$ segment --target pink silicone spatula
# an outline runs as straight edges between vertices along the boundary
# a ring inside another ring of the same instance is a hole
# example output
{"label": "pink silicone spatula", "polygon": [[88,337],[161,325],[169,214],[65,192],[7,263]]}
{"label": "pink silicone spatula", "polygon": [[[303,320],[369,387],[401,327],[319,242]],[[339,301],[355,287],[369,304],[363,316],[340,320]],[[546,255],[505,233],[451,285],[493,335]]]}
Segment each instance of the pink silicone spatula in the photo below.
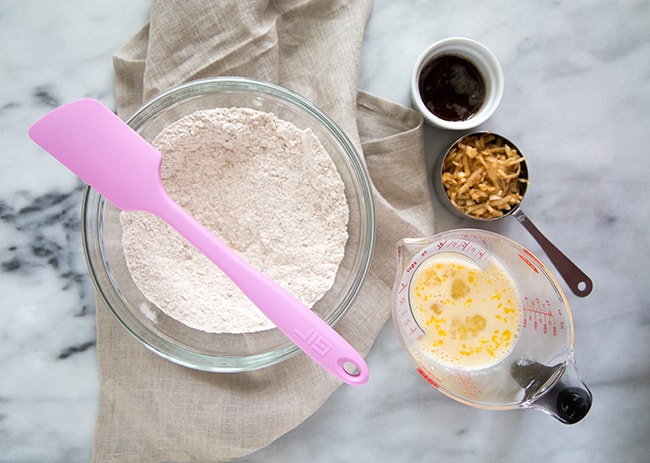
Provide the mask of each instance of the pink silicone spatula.
{"label": "pink silicone spatula", "polygon": [[30,137],[43,148],[120,209],[146,211],[157,215],[172,226],[200,251],[215,263],[281,331],[316,362],[333,375],[348,384],[359,385],[368,381],[368,369],[362,356],[337,332],[296,298],[239,256],[172,200],[165,191],[160,176],[162,157],[157,150],[100,102],[92,99],[82,99],[55,109],[33,124],[29,132]]}

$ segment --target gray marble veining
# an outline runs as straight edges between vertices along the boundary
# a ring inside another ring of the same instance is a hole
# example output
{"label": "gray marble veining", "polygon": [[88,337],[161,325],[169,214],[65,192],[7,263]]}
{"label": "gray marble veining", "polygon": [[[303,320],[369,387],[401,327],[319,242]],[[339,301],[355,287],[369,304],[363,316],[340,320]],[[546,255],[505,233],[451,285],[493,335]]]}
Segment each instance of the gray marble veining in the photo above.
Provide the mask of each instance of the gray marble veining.
{"label": "gray marble veining", "polygon": [[[485,43],[501,61],[506,79],[503,104],[483,128],[502,133],[515,142],[527,156],[532,182],[522,207],[538,227],[594,280],[594,292],[586,299],[568,295],[575,316],[577,366],[594,394],[594,406],[583,422],[567,427],[535,411],[496,412],[469,408],[442,396],[416,374],[401,349],[389,322],[368,357],[372,379],[362,388],[342,387],[304,424],[243,462],[331,461],[439,461],[642,462],[650,455],[650,305],[646,292],[649,249],[650,206],[647,202],[650,135],[650,3],[644,0],[604,1],[403,1],[376,0],[363,43],[359,88],[409,106],[409,79],[416,57],[433,41],[449,36],[467,36]],[[27,127],[46,111],[70,100],[90,96],[114,106],[111,55],[147,21],[148,3],[123,0],[88,2],[31,2],[7,1],[0,6],[0,43],[4,44],[0,70],[4,85],[0,86],[0,289],[0,462],[89,462],[98,395],[93,292],[81,250],[80,213],[83,184],[28,140]],[[490,224],[489,228],[516,239],[544,259],[543,251],[514,219]],[[425,137],[428,165],[457,135],[426,127]],[[436,203],[438,229],[475,225],[453,218]]]}

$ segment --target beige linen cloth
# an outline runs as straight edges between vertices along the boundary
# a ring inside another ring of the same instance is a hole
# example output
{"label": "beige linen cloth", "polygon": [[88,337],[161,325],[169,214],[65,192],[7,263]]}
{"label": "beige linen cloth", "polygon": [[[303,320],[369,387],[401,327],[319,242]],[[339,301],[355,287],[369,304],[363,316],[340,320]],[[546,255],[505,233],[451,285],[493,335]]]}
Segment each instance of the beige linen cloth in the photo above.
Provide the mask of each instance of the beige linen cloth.
{"label": "beige linen cloth", "polygon": [[[434,232],[433,214],[423,154],[422,119],[416,112],[357,90],[359,58],[365,26],[370,13],[370,0],[271,0],[175,1],[153,0],[149,23],[114,55],[118,115],[127,119],[141,104],[161,91],[185,81],[212,76],[244,76],[277,83],[305,96],[321,108],[341,126],[365,158],[372,180],[377,223],[376,246],[370,272],[351,310],[336,328],[365,357],[390,315],[390,297],[395,269],[395,245],[400,238],[426,235]],[[265,446],[291,430],[315,412],[340,384],[302,353],[278,365],[250,373],[218,374],[195,371],[169,362],[148,351],[119,326],[98,297],[97,318],[97,348],[101,380],[99,409],[93,444],[93,462],[221,462],[241,457]],[[369,364],[371,382],[373,365]]]}

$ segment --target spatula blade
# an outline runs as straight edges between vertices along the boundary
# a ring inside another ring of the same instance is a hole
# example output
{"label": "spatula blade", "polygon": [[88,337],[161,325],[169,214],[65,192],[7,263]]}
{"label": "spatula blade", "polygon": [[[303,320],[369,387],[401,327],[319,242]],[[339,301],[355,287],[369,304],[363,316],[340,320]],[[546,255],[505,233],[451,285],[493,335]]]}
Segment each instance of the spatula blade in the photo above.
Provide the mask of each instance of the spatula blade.
{"label": "spatula blade", "polygon": [[50,112],[33,124],[29,131],[30,137],[44,149],[120,209],[129,210],[150,210],[149,203],[163,189],[160,177],[161,155],[157,150],[102,103],[93,99],[81,99],[58,108]]}

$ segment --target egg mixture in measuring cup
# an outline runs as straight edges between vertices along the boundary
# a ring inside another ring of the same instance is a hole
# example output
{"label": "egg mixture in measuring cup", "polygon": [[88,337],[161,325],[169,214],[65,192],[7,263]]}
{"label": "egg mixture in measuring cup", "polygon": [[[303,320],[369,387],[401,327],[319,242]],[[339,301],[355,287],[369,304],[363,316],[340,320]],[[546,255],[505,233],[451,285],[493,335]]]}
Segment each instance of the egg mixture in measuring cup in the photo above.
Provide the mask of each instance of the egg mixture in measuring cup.
{"label": "egg mixture in measuring cup", "polygon": [[557,281],[540,260],[516,243],[498,234],[481,230],[463,229],[441,233],[430,238],[402,240],[398,248],[398,271],[393,293],[393,320],[401,341],[420,374],[430,383],[449,396],[469,405],[492,409],[538,408],[567,423],[578,422],[587,412],[591,403],[591,394],[579,377],[573,361],[573,327],[569,305]]}
{"label": "egg mixture in measuring cup", "polygon": [[422,262],[414,272],[409,290],[409,298],[415,320],[424,332],[417,342],[423,353],[452,368],[469,369],[486,368],[506,357],[518,340],[520,328],[520,314],[521,310],[518,293],[514,283],[504,268],[494,259],[481,264],[462,254],[454,252],[444,252],[434,254]]}

